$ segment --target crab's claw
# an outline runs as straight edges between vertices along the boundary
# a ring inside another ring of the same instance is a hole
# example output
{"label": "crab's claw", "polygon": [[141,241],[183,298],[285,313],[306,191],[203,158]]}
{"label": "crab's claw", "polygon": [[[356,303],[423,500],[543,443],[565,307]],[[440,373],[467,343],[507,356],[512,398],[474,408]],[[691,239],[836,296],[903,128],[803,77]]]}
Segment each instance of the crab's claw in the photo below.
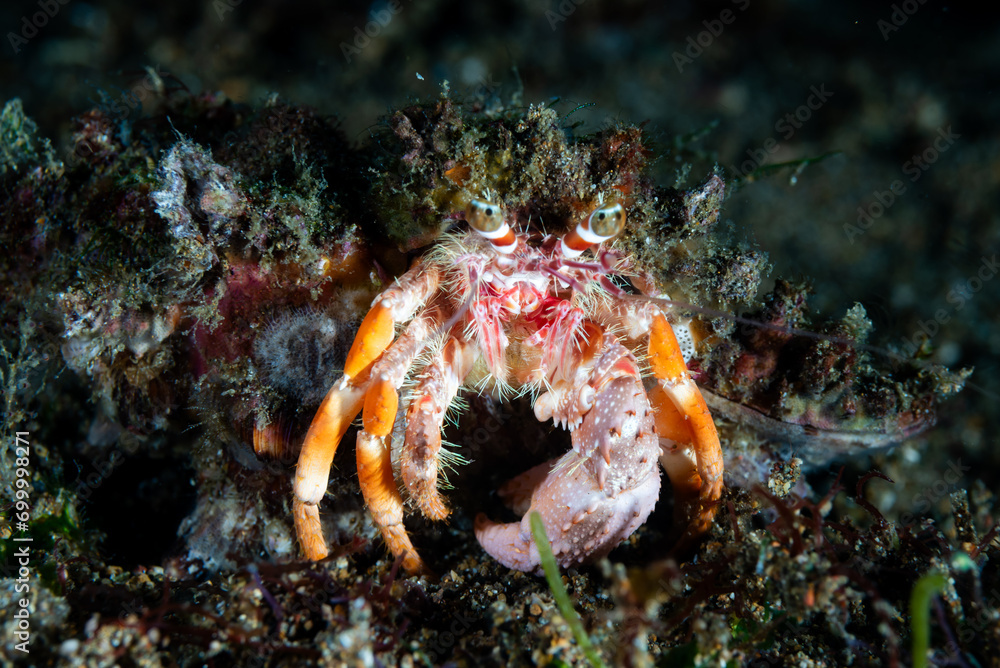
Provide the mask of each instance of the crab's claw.
{"label": "crab's claw", "polygon": [[[543,478],[532,491],[529,503],[520,522],[502,524],[493,522],[481,513],[475,519],[475,533],[484,550],[505,566],[516,570],[540,572],[540,557],[531,532],[530,516],[533,511],[540,512],[556,561],[563,567],[576,566],[605,556],[645,522],[659,495],[660,477],[655,467],[638,486],[609,494],[609,490],[601,490],[587,464],[580,465],[580,456],[570,451],[561,458],[547,462],[510,481],[502,490],[531,484],[530,478]],[[577,474],[565,475],[566,471],[575,465]]]}
{"label": "crab's claw", "polygon": [[590,383],[595,389],[593,405],[572,433],[573,450],[559,459],[540,465],[513,479],[501,489],[500,496],[517,512],[525,514],[518,523],[496,524],[481,514],[476,519],[476,537],[489,554],[508,567],[524,571],[537,571],[540,565],[539,554],[532,537],[529,518],[532,510],[540,513],[556,559],[562,567],[574,566],[606,555],[645,522],[659,495],[660,479],[657,461],[660,451],[652,412],[630,354],[615,341],[602,358],[602,362],[620,351],[622,355],[608,364],[597,364],[598,377]]}

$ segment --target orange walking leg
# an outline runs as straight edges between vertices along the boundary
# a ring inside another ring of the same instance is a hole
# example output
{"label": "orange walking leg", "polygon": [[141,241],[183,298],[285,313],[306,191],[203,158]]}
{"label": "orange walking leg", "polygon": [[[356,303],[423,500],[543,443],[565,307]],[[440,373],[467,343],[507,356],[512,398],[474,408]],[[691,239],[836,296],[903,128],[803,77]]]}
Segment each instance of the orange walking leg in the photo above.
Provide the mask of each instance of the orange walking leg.
{"label": "orange walking leg", "polygon": [[[386,354],[394,350],[393,340],[396,322],[409,320],[439,285],[438,271],[417,264],[379,296],[361,324],[345,362],[345,374],[327,394],[311,424],[301,450],[294,482],[293,513],[297,535],[307,558],[314,561],[325,558],[328,553],[320,522],[318,506],[326,493],[331,465],[340,442],[350,425],[364,406],[374,367]],[[394,356],[388,366],[401,368],[397,374],[400,381],[420,346],[407,345]],[[419,330],[418,341],[426,337],[426,318],[416,318],[406,330]],[[388,417],[390,428],[393,417]],[[386,411],[377,411],[383,417]]]}
{"label": "orange walking leg", "polygon": [[412,544],[403,524],[403,503],[393,475],[389,448],[386,443],[386,437],[372,434],[365,429],[358,433],[357,448],[357,463],[360,486],[372,517],[393,555],[397,557],[402,556],[404,569],[410,574],[429,573]]}
{"label": "orange walking leg", "polygon": [[657,409],[656,422],[660,438],[673,443],[661,456],[661,461],[674,486],[678,519],[685,521],[686,529],[680,543],[686,544],[709,529],[714,516],[723,485],[723,461],[720,442],[714,422],[703,397],[689,374],[672,328],[663,315],[658,313],[654,316],[649,341],[649,357],[653,373],[660,381],[658,388],[650,393],[651,404]]}

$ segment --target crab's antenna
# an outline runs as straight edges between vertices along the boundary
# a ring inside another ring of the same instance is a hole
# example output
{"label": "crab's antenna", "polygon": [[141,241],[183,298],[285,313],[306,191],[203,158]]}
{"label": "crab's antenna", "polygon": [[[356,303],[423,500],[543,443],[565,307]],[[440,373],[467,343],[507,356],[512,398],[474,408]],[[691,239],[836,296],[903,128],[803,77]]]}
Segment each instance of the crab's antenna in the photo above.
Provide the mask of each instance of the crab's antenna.
{"label": "crab's antenna", "polygon": [[440,326],[434,334],[433,338],[445,335],[461,320],[471,307],[478,290],[479,277],[477,268],[470,266],[468,268],[468,276],[470,288],[469,295],[463,302],[462,306],[444,323]]}
{"label": "crab's antenna", "polygon": [[569,286],[575,291],[582,294],[586,292],[586,288],[581,282],[554,269],[546,264],[540,264],[539,269],[543,272],[548,274]]}

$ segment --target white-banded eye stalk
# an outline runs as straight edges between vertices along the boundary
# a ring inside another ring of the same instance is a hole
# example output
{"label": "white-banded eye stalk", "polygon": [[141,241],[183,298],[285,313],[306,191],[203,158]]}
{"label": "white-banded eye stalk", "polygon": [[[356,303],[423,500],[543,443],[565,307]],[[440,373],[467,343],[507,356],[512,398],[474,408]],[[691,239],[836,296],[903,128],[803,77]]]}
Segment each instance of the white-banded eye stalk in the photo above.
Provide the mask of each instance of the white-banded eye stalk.
{"label": "white-banded eye stalk", "polygon": [[606,241],[619,234],[624,228],[626,220],[626,213],[624,208],[619,202],[606,205],[601,205],[596,208],[562,239],[561,246],[563,255],[571,258],[579,256],[589,247]]}
{"label": "white-banded eye stalk", "polygon": [[498,231],[504,222],[501,207],[494,203],[485,200],[471,199],[465,211],[467,221],[477,232],[484,233],[490,233]]}
{"label": "white-banded eye stalk", "polygon": [[472,228],[481,236],[488,240],[496,251],[504,255],[512,253],[517,248],[517,239],[515,233],[504,219],[503,210],[498,204],[485,200],[471,199],[466,209],[466,219]]}
{"label": "white-banded eye stalk", "polygon": [[607,239],[618,235],[624,228],[626,220],[626,214],[623,206],[619,203],[615,203],[595,209],[590,215],[589,220],[589,227],[592,232],[598,236]]}

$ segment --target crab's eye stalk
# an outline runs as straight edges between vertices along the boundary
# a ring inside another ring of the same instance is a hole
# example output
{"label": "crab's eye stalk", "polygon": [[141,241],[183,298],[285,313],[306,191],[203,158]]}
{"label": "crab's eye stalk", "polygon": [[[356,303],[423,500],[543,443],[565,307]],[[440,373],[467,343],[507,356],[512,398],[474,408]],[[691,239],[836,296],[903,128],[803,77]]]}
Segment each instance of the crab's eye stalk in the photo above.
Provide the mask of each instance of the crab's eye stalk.
{"label": "crab's eye stalk", "polygon": [[517,246],[517,240],[516,235],[504,219],[502,208],[496,204],[485,200],[471,199],[465,211],[466,219],[472,228],[480,235],[488,240],[495,250],[503,254],[513,253]]}
{"label": "crab's eye stalk", "polygon": [[467,221],[477,232],[484,233],[489,233],[496,232],[502,225],[504,221],[502,211],[499,205],[484,200],[472,199],[469,203],[465,212]]}
{"label": "crab's eye stalk", "polygon": [[597,209],[590,214],[589,221],[589,228],[596,235],[606,239],[616,236],[624,229],[626,218],[625,210],[619,202],[611,205],[602,207]]}
{"label": "crab's eye stalk", "polygon": [[561,244],[563,255],[567,257],[576,257],[580,255],[591,246],[608,240],[618,235],[624,228],[626,220],[626,213],[624,208],[619,202],[600,206],[594,210],[563,238]]}

